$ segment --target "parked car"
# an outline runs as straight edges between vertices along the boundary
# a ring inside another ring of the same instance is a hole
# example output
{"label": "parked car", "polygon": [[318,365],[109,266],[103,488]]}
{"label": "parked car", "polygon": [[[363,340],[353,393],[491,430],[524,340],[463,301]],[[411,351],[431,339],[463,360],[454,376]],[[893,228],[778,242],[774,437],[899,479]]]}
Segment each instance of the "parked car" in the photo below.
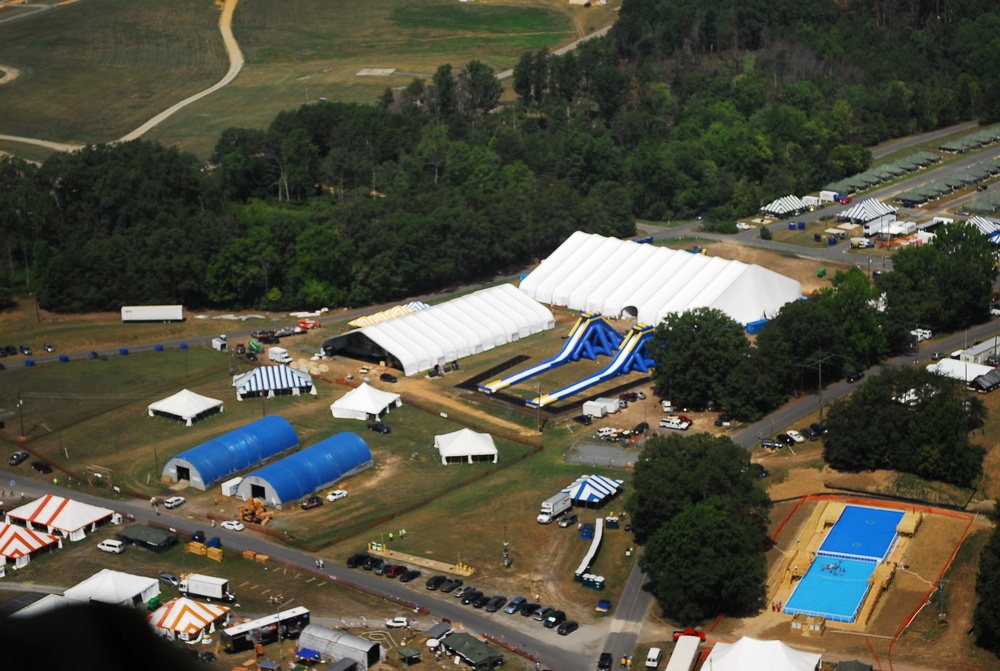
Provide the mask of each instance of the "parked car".
{"label": "parked car", "polygon": [[30,457],[29,453],[23,450],[18,450],[11,455],[8,460],[8,464],[15,467]]}
{"label": "parked car", "polygon": [[398,381],[397,377],[391,374],[387,373],[382,373],[380,376],[380,381],[387,383],[395,383]]}
{"label": "parked car", "polygon": [[685,431],[694,423],[691,420],[683,416],[679,416],[677,417],[666,417],[661,419],[659,423],[660,428],[664,428]]}
{"label": "parked car", "polygon": [[527,603],[526,597],[518,596],[511,600],[504,609],[504,613],[509,614],[514,614],[520,611]]}
{"label": "parked car", "polygon": [[732,420],[732,416],[728,414],[720,414],[714,422],[716,427],[730,427]]}
{"label": "parked car", "polygon": [[820,436],[826,432],[825,427],[822,423],[817,422],[810,424],[810,428]]}
{"label": "parked car", "polygon": [[628,402],[635,402],[639,400],[637,393],[633,392],[625,392],[619,395],[619,399]]}
{"label": "parked car", "polygon": [[168,572],[164,571],[159,571],[159,582],[165,585],[171,586],[175,588],[179,587],[180,583],[179,578],[172,574]]}
{"label": "parked car", "polygon": [[475,587],[471,585],[462,585],[452,591],[452,596],[459,600],[467,593],[475,590]]}
{"label": "parked car", "polygon": [[472,604],[476,601],[484,596],[482,591],[475,589],[465,593],[461,599],[460,603],[463,605],[468,605]]}
{"label": "parked car", "polygon": [[749,223],[743,222],[737,222],[736,226],[738,230],[750,230],[752,227]]}
{"label": "parked car", "polygon": [[126,548],[124,543],[122,541],[111,539],[106,539],[97,544],[97,548],[102,551],[115,554],[119,554],[124,553]]}
{"label": "parked car", "polygon": [[592,423],[592,418],[590,415],[583,414],[573,417],[573,421],[582,425],[586,426],[590,426]]}
{"label": "parked car", "polygon": [[95,360],[99,358],[99,354],[95,351],[90,351],[88,354],[88,358],[92,360]]}
{"label": "parked car", "polygon": [[484,608],[485,612],[495,613],[507,603],[506,597],[502,595],[495,595],[489,599]]}
{"label": "parked car", "polygon": [[544,627],[550,629],[556,628],[557,627],[566,621],[566,616],[564,611],[558,610],[554,610],[548,614],[544,620]]}
{"label": "parked car", "polygon": [[357,553],[350,556],[347,561],[346,564],[348,568],[357,568],[363,565],[366,560],[371,556],[366,553]]}
{"label": "parked car", "polygon": [[15,356],[18,354],[18,350],[12,345],[7,345],[3,348],[8,356]]}
{"label": "parked car", "polygon": [[754,463],[750,465],[757,473],[760,478],[765,478],[769,476],[769,471],[762,464]]}
{"label": "parked car", "polygon": [[326,500],[330,502],[334,502],[345,498],[348,496],[348,492],[345,490],[339,489],[331,492],[326,496]]}
{"label": "parked car", "polygon": [[51,353],[55,352],[55,347],[49,343],[45,343],[44,345],[43,343],[43,348],[46,352]]}
{"label": "parked car", "polygon": [[793,445],[795,441],[788,435],[784,433],[779,433],[776,437],[777,442],[783,445],[788,446]]}
{"label": "parked car", "polygon": [[449,593],[458,587],[462,585],[464,581],[458,578],[451,578],[442,583],[439,587],[439,590],[443,593]]}
{"label": "parked car", "polygon": [[323,499],[319,496],[312,496],[307,499],[301,503],[301,508],[304,510],[308,510],[319,507],[323,505]]}
{"label": "parked car", "polygon": [[384,561],[382,564],[376,567],[373,571],[375,575],[384,576],[388,570],[392,566]]}
{"label": "parked car", "polygon": [[238,520],[227,520],[220,523],[221,528],[225,529],[230,531],[239,532],[245,529],[244,524]]}
{"label": "parked car", "polygon": [[579,628],[579,624],[574,621],[566,621],[559,625],[557,629],[557,632],[559,635],[566,636],[575,631]]}
{"label": "parked car", "polygon": [[807,440],[811,441],[815,441],[819,439],[819,435],[809,427],[802,427],[799,431]]}
{"label": "parked car", "polygon": [[401,574],[399,577],[399,581],[403,583],[408,583],[413,581],[421,576],[421,571],[414,569],[409,569]]}
{"label": "parked car", "polygon": [[21,353],[26,356],[32,356],[33,352],[30,346],[22,344],[19,347]]}
{"label": "parked car", "polygon": [[382,434],[388,434],[391,432],[391,428],[387,425],[382,422],[373,422],[368,424],[368,429]]}
{"label": "parked car", "polygon": [[647,432],[649,428],[649,424],[644,421],[636,425],[632,430],[632,435],[643,435]]}
{"label": "parked car", "polygon": [[561,528],[566,528],[577,524],[578,520],[578,516],[574,513],[568,513],[561,517],[556,525]]}
{"label": "parked car", "polygon": [[845,380],[849,383],[853,383],[857,382],[861,380],[865,377],[865,372],[855,372],[847,375]]}
{"label": "parked car", "polygon": [[406,566],[402,565],[391,565],[386,568],[383,574],[386,578],[395,579],[399,577],[408,570]]}
{"label": "parked car", "polygon": [[203,650],[198,653],[197,657],[200,662],[207,663],[212,663],[217,660],[217,656],[212,651],[208,650]]}
{"label": "parked car", "polygon": [[206,538],[205,532],[202,530],[196,530],[192,535],[192,542],[199,543],[204,543]]}
{"label": "parked car", "polygon": [[765,449],[770,450],[780,449],[781,444],[774,440],[770,438],[765,438],[761,440],[761,447]]}
{"label": "parked car", "polygon": [[52,473],[53,470],[51,465],[47,462],[43,460],[37,460],[33,461],[31,465],[32,469],[44,474]]}
{"label": "parked car", "polygon": [[483,609],[492,597],[485,594],[472,601],[471,605],[476,609]]}
{"label": "parked car", "polygon": [[256,353],[252,352],[247,352],[246,357],[248,362],[254,362],[258,361],[258,356]]}
{"label": "parked car", "polygon": [[610,652],[601,652],[597,666],[598,671],[611,671],[613,663],[613,659]]}
{"label": "parked car", "polygon": [[785,433],[795,442],[800,444],[805,442],[805,438],[797,431],[793,430],[789,430]]}
{"label": "parked car", "polygon": [[534,620],[542,622],[555,610],[553,607],[541,606],[532,616]]}
{"label": "parked car", "polygon": [[186,500],[185,497],[179,496],[173,496],[168,498],[164,502],[164,507],[168,509],[176,508],[185,503]]}
{"label": "parked car", "polygon": [[435,575],[429,578],[425,584],[426,589],[433,591],[437,590],[448,578],[443,575]]}
{"label": "parked car", "polygon": [[520,611],[520,615],[524,617],[528,617],[533,616],[535,612],[542,607],[540,603],[531,603],[523,606]]}
{"label": "parked car", "polygon": [[371,556],[363,563],[362,568],[368,571],[373,571],[379,568],[385,564],[385,560],[380,557],[375,556]]}
{"label": "parked car", "polygon": [[600,427],[595,435],[599,438],[604,438],[608,437],[617,433],[616,429],[612,427]]}
{"label": "parked car", "polygon": [[408,618],[400,616],[386,621],[386,627],[391,628],[405,628],[409,626]]}

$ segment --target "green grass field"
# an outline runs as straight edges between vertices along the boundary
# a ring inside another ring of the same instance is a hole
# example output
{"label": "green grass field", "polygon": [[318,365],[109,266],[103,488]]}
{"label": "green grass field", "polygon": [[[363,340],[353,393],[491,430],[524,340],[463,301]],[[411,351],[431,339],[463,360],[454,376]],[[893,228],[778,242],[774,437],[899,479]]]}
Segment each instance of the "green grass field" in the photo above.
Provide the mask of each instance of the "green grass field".
{"label": "green grass field", "polygon": [[[511,67],[524,51],[562,45],[614,21],[618,2],[588,9],[555,0],[510,0],[461,4],[436,0],[347,0],[334,5],[318,0],[289,0],[278,4],[256,0],[241,0],[235,11],[233,30],[247,61],[242,72],[230,86],[182,110],[145,136],[207,157],[221,131],[232,126],[265,127],[278,112],[321,97],[336,101],[371,102],[387,87],[404,87],[418,74],[432,74],[439,65],[450,62],[457,68],[476,58],[498,71]],[[0,133],[61,141],[96,142],[115,140],[165,108],[220,79],[228,66],[217,27],[218,9],[210,3],[182,0],[168,5],[132,4],[116,0],[88,0],[0,26],[0,62],[22,69],[21,79],[0,89]],[[396,68],[400,74],[387,77],[357,77],[361,68]]]}

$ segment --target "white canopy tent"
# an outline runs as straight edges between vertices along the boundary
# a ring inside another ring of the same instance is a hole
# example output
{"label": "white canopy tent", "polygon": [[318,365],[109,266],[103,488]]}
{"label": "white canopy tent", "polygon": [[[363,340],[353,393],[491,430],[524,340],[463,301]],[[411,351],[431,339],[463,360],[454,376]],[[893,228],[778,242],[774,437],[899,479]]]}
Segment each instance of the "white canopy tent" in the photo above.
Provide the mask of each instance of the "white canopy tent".
{"label": "white canopy tent", "polygon": [[775,200],[761,208],[761,212],[781,218],[781,217],[792,216],[809,210],[809,205],[799,197],[792,195],[788,195]]}
{"label": "white canopy tent", "polygon": [[976,378],[982,375],[985,375],[996,369],[991,366],[958,360],[952,359],[943,359],[927,366],[928,371],[936,374],[970,383]]}
{"label": "white canopy tent", "polygon": [[145,603],[160,593],[158,580],[103,568],[101,571],[65,591],[64,596],[73,600],[86,603],[94,601],[114,605],[134,606]]}
{"label": "white canopy tent", "polygon": [[185,389],[176,394],[151,404],[147,408],[149,416],[164,415],[178,418],[185,421],[187,426],[192,426],[193,421],[212,412],[224,412],[224,405],[222,401],[207,397]]}
{"label": "white canopy tent", "polygon": [[377,419],[384,413],[390,412],[391,408],[401,406],[401,398],[399,394],[380,390],[373,387],[367,383],[362,383],[361,385],[350,391],[332,404],[330,408],[335,418],[366,420],[370,417]]}
{"label": "white canopy tent", "polygon": [[375,324],[325,340],[321,347],[328,356],[342,352],[369,359],[387,361],[390,366],[400,369],[409,376],[471,356],[554,327],[555,321],[550,311],[507,283],[475,292],[389,321]]}
{"label": "white canopy tent", "polygon": [[178,639],[191,643],[198,642],[207,633],[211,633],[228,618],[230,609],[224,606],[198,602],[181,596],[172,600],[148,616],[147,620],[157,633],[171,639]]}
{"label": "white canopy tent", "polygon": [[818,671],[822,663],[822,655],[815,653],[809,653],[797,650],[779,641],[763,641],[747,637],[743,637],[733,644],[723,643],[716,643],[702,667],[714,671]]}
{"label": "white canopy tent", "polygon": [[6,523],[15,522],[29,529],[44,528],[49,534],[60,535],[73,541],[83,540],[87,531],[94,531],[98,523],[109,520],[113,514],[112,510],[48,494],[6,513]]}
{"label": "white canopy tent", "polygon": [[14,525],[0,524],[0,565],[6,564],[8,560],[12,561],[15,569],[24,567],[28,564],[33,554],[55,546],[62,548],[62,541],[56,536]]}
{"label": "white canopy tent", "polygon": [[307,392],[315,396],[317,392],[310,375],[306,372],[294,369],[287,365],[276,365],[274,366],[263,366],[241,375],[234,376],[232,385],[237,388],[237,399],[242,401],[246,395],[253,394],[266,393],[268,398],[273,398],[276,392],[289,392],[296,397],[303,392]]}
{"label": "white canopy tent", "polygon": [[701,307],[717,308],[743,324],[774,316],[783,305],[800,297],[802,292],[799,282],[759,266],[586,233],[577,231],[520,282],[520,290],[537,301],[589,312],[598,312],[609,317],[634,317],[641,323],[656,325],[670,312],[682,312]]}
{"label": "white canopy tent", "polygon": [[441,454],[442,464],[481,461],[491,461],[496,464],[498,460],[498,452],[492,436],[486,433],[479,433],[467,428],[462,429],[451,433],[435,436],[434,444]]}

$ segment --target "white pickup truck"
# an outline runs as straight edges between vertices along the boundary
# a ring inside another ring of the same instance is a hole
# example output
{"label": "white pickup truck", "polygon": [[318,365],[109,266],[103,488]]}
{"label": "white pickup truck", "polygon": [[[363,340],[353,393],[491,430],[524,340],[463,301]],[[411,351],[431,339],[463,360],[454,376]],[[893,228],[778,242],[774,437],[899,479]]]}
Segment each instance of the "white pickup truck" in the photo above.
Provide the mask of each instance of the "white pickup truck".
{"label": "white pickup truck", "polygon": [[689,418],[682,416],[675,416],[671,417],[662,417],[658,425],[662,428],[684,431],[690,428],[693,423]]}

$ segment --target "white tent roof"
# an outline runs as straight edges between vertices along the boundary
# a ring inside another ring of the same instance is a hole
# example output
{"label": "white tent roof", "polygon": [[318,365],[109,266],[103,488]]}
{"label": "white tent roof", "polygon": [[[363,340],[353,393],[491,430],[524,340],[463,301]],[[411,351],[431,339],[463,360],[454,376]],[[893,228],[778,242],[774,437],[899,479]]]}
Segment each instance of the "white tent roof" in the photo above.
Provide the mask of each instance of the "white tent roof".
{"label": "white tent roof", "polygon": [[992,235],[1000,231],[1000,223],[992,219],[980,216],[975,216],[968,219],[966,223],[973,225],[977,228],[985,235]]}
{"label": "white tent roof", "polygon": [[189,390],[185,389],[176,394],[151,404],[147,408],[148,414],[152,417],[156,412],[175,416],[186,421],[187,426],[191,426],[193,420],[203,413],[216,409],[224,412],[224,405],[222,401],[203,396]]}
{"label": "white tent roof", "polygon": [[779,641],[764,641],[743,637],[734,644],[717,643],[709,655],[703,667],[715,671],[815,671],[819,669],[822,662],[821,654],[799,651]]}
{"label": "white tent roof", "polygon": [[146,601],[160,593],[158,580],[154,579],[106,569],[102,570],[71,588],[66,590],[64,594],[67,598],[83,602],[95,601],[115,605],[132,605],[137,601]]}
{"label": "white tent roof", "polygon": [[23,521],[30,527],[42,526],[68,533],[83,529],[112,515],[112,510],[48,494],[42,497],[10,511],[7,515],[8,520],[13,519]]}
{"label": "white tent roof", "polygon": [[226,616],[230,609],[225,606],[201,603],[187,598],[182,597],[173,599],[146,618],[152,626],[162,629],[173,631],[191,636],[205,629],[215,622]]}
{"label": "white tent roof", "polygon": [[330,406],[334,418],[342,418],[366,420],[369,415],[380,416],[393,406],[397,407],[401,406],[400,394],[379,390],[366,383],[362,383],[360,386],[348,392]]}
{"label": "white tent roof", "polygon": [[351,343],[362,337],[374,345],[373,350],[386,352],[396,359],[407,376],[461,359],[554,327],[554,318],[548,309],[527,297],[508,283],[482,290],[391,320],[340,335],[323,343],[323,348],[337,350],[340,343]]}
{"label": "white tent roof", "polygon": [[491,456],[496,463],[498,452],[492,436],[486,433],[479,433],[466,428],[451,433],[435,436],[434,442],[435,448],[439,450],[444,464],[448,458],[464,458],[476,456]]}
{"label": "white tent roof", "polygon": [[877,199],[871,198],[860,201],[838,214],[838,219],[849,220],[862,223],[874,220],[884,216],[896,213],[899,209],[884,203]]}
{"label": "white tent roof", "polygon": [[622,487],[623,481],[596,474],[582,476],[561,491],[565,493],[569,493],[574,501],[581,503],[599,503],[616,494]]}
{"label": "white tent roof", "polygon": [[668,314],[703,307],[717,308],[743,324],[774,316],[783,305],[802,296],[799,282],[759,266],[707,256],[579,232],[575,232],[520,283],[520,290],[537,301],[616,317],[626,313],[636,315],[640,323],[656,325]]}
{"label": "white tent roof", "polygon": [[951,359],[943,359],[927,366],[928,371],[947,377],[970,382],[981,375],[985,375],[995,368],[985,365]]}
{"label": "white tent roof", "polygon": [[0,556],[12,559],[16,559],[53,544],[60,540],[55,536],[14,525],[0,524]]}
{"label": "white tent roof", "polygon": [[796,196],[792,195],[788,195],[777,199],[765,206],[761,208],[761,211],[778,216],[783,216],[807,210],[809,207],[803,200]]}
{"label": "white tent roof", "polygon": [[237,399],[242,400],[243,394],[261,391],[290,390],[308,390],[311,394],[317,395],[311,376],[307,373],[282,364],[274,366],[263,366],[244,374],[233,377],[233,386],[237,388]]}

